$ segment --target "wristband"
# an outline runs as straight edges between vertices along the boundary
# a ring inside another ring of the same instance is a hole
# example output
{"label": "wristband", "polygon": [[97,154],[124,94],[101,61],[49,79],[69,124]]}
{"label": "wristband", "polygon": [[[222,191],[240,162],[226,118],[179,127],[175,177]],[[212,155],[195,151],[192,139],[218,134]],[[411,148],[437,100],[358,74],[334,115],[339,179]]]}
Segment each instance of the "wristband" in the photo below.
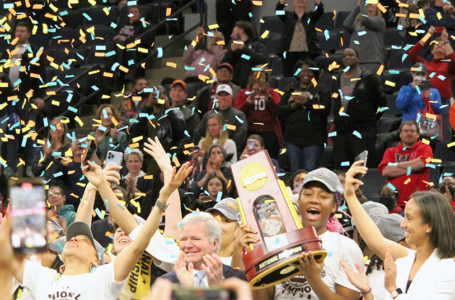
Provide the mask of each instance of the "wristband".
{"label": "wristband", "polygon": [[372,288],[370,286],[370,288],[367,292],[363,293],[365,292],[361,292],[362,295],[365,295],[371,292]]}

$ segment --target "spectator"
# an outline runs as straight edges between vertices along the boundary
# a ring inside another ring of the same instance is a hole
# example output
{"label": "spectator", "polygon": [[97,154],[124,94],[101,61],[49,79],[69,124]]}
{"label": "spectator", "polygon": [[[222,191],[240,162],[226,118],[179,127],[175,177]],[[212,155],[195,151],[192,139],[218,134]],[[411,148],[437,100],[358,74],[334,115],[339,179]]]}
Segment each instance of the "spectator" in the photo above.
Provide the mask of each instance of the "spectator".
{"label": "spectator", "polygon": [[223,165],[223,163],[226,157],[226,151],[221,145],[215,144],[210,147],[209,154],[209,158],[205,170],[198,173],[197,177],[194,181],[191,186],[191,190],[193,193],[195,198],[198,198],[202,188],[203,188],[211,175],[216,175],[221,178],[222,178],[226,185],[229,193],[233,190],[233,177],[232,173],[231,168]]}
{"label": "spectator", "polygon": [[[406,86],[401,86],[396,102],[397,107],[402,110],[403,113],[402,122],[409,120],[416,120],[417,111],[425,109],[428,100],[435,114],[440,114],[442,111],[440,94],[436,88],[422,89],[421,82],[427,79],[427,69],[425,64],[419,62],[414,65],[412,74],[413,82]],[[420,87],[418,92],[416,86]]]}
{"label": "spectator", "polygon": [[[92,223],[91,228],[92,233],[96,241],[100,243],[103,248],[107,248],[110,244],[114,244],[119,240],[114,241],[113,237],[114,237],[116,231],[114,227],[114,220],[110,213],[104,219],[98,220]],[[124,201],[126,204],[127,198],[126,190],[114,184],[111,187],[114,194],[119,201]]]}
{"label": "spectator", "polygon": [[238,21],[233,29],[231,37],[233,39],[229,45],[222,62],[226,62],[233,66],[234,69],[232,82],[244,88],[246,87],[251,69],[254,65],[263,65],[267,63],[268,55],[266,47],[257,37],[256,31],[253,24],[245,21]]}
{"label": "spectator", "polygon": [[[65,159],[61,159],[54,170],[54,175],[59,173],[63,174],[58,178],[62,181],[65,192],[66,199],[66,203],[74,206],[75,211],[77,211],[79,205],[83,195],[85,186],[89,182],[83,175],[81,162],[83,153],[86,148],[82,147],[83,142],[86,146],[87,141],[82,142],[79,140],[86,139],[83,135],[77,135],[75,141],[71,144],[72,160],[67,157]],[[101,165],[95,151],[91,157],[87,157],[87,159]]]}
{"label": "spectator", "polygon": [[[111,104],[102,104],[98,109],[95,117],[97,120],[101,120],[100,126],[94,131],[89,134],[95,138],[95,142],[97,146],[97,155],[101,162],[105,161],[107,153],[110,150],[121,152],[125,151],[128,145],[127,140],[127,134],[123,131],[119,131],[117,127],[116,122],[120,122],[120,117],[116,108]],[[114,123],[113,118],[115,121]]]}
{"label": "spectator", "polygon": [[199,171],[200,170],[204,169],[204,165],[208,162],[200,158],[204,158],[206,154],[214,144],[218,144],[222,146],[226,151],[226,155],[231,155],[231,158],[225,157],[225,161],[224,165],[229,166],[237,161],[237,150],[235,142],[231,139],[228,138],[228,130],[224,127],[226,126],[225,122],[224,117],[221,113],[212,113],[207,119],[207,126],[206,124],[207,131],[206,136],[199,141],[198,146],[199,150],[193,153],[193,159],[198,166]]}
{"label": "spectator", "polygon": [[233,92],[233,99],[237,98],[237,94],[240,90],[239,86],[231,82],[233,75],[233,67],[228,63],[221,63],[218,67],[216,79],[217,81],[209,84],[203,88],[198,91],[197,96],[195,102],[193,102],[201,117],[207,113],[205,112],[211,111],[218,108],[218,100],[216,100],[216,92],[218,85],[229,85]]}
{"label": "spectator", "polygon": [[385,21],[382,17],[381,11],[377,6],[377,4],[372,4],[365,0],[358,0],[358,5],[348,16],[344,21],[343,25],[351,35],[351,40],[350,47],[355,50],[359,55],[359,64],[362,68],[367,70],[374,74],[378,71],[379,67],[384,64],[384,54],[383,50],[384,44],[384,36],[386,29]]}
{"label": "spectator", "polygon": [[[357,51],[351,48],[346,48],[343,53],[343,64],[350,69],[337,75],[337,80],[333,86],[333,92],[335,104],[334,108],[335,116],[334,121],[336,132],[333,145],[335,165],[337,169],[352,164],[356,156],[366,149],[369,153],[369,157],[375,157],[375,145],[377,129],[377,121],[382,114],[377,112],[380,107],[385,107],[387,104],[385,93],[379,81],[375,75],[364,69],[359,66],[359,57]],[[367,163],[370,168],[374,165],[374,159],[369,159]]]}
{"label": "spectator", "polygon": [[[240,157],[240,159],[244,159],[252,155],[265,150],[265,144],[263,139],[260,135],[254,134],[253,134],[248,137],[247,141],[247,145],[242,153]],[[275,170],[276,174],[281,172],[278,161],[276,159],[272,158],[271,159],[273,165],[274,165]]]}
{"label": "spectator", "polygon": [[250,22],[251,6],[251,1],[238,1],[216,0],[216,21],[219,26],[219,30],[223,33],[224,37],[226,37],[226,43],[228,44],[230,40],[230,35],[233,28],[237,21],[243,21]]}
{"label": "spectator", "polygon": [[57,186],[50,186],[48,194],[48,201],[51,210],[55,211],[57,213],[57,217],[61,217],[65,219],[67,223],[67,226],[71,225],[75,220],[76,216],[76,212],[74,210],[74,206],[69,204],[65,204],[66,197],[64,191],[61,187]]}
{"label": "spectator", "polygon": [[445,176],[442,181],[442,183],[448,184],[454,187],[455,189],[455,178],[451,176]]}
{"label": "spectator", "polygon": [[419,13],[419,9],[422,9],[424,12],[431,7],[431,0],[406,0],[407,7],[399,7],[399,13],[407,16],[405,17],[398,17],[398,29],[401,36],[406,39],[412,39],[407,35],[408,31],[415,31],[415,28],[422,27],[423,23],[420,19],[410,18],[410,13]]}
{"label": "spectator", "polygon": [[66,123],[63,123],[63,118],[57,117],[52,120],[50,124],[51,131],[50,129],[48,132],[47,140],[46,138],[42,147],[36,147],[32,169],[34,176],[41,177],[48,182],[49,185],[57,185],[61,186],[63,184],[59,178],[54,176],[54,170],[69,148],[69,139],[67,138],[68,128]]}
{"label": "spectator", "polygon": [[398,214],[404,217],[404,210],[399,206],[397,206],[400,196],[399,198],[399,193],[397,189],[393,190],[387,185],[385,185],[380,189],[379,194],[379,203],[380,203],[386,206],[390,214],[394,214],[392,213]]}
{"label": "spectator", "polygon": [[[170,105],[164,88],[158,87],[157,91],[150,94],[143,111],[147,116],[141,117],[130,127],[130,134],[131,138],[143,136],[143,141],[157,137],[164,148],[166,152],[171,152],[171,148],[178,145],[180,140],[184,139],[185,123],[183,113],[179,110],[170,110]],[[144,164],[146,167],[145,173],[149,174],[154,174],[159,169],[157,163],[152,157],[147,155],[144,159]],[[158,99],[159,97],[163,99]]]}
{"label": "spectator", "polygon": [[443,183],[441,184],[440,184],[437,190],[440,194],[444,195],[448,201],[455,213],[455,189],[452,185],[444,183]]}
{"label": "spectator", "polygon": [[[141,20],[142,12],[139,6],[134,5],[128,7],[128,18],[124,24],[119,24],[114,34],[113,41],[116,44],[125,45],[129,43],[134,41],[135,38],[143,33],[148,29]],[[146,42],[144,40],[142,43]]]}
{"label": "spectator", "polygon": [[235,263],[236,258],[242,258],[243,254],[241,245],[236,237],[239,226],[239,217],[240,215],[238,207],[237,200],[230,198],[225,198],[217,203],[214,207],[207,210],[207,212],[212,214],[220,223],[222,228],[222,236],[221,238],[219,256],[224,265],[234,266],[233,261]]}
{"label": "spectator", "polygon": [[[181,220],[180,235],[180,253],[175,265],[175,270],[161,277],[167,279],[174,283],[179,283],[183,288],[202,287],[207,288],[216,285],[222,285],[222,280],[232,277],[236,277],[246,281],[245,274],[240,270],[235,270],[231,267],[223,264],[218,254],[221,246],[222,228],[220,224],[214,217],[207,213],[202,212],[197,214],[190,214]],[[188,270],[186,264],[188,262]]]}
{"label": "spectator", "polygon": [[299,169],[312,170],[316,169],[319,165],[324,149],[324,145],[327,141],[327,117],[330,113],[331,105],[330,91],[322,84],[313,85],[313,81],[317,82],[319,78],[319,70],[314,62],[308,61],[298,61],[294,67],[296,72],[299,71],[297,76],[300,82],[288,87],[278,107],[277,114],[281,119],[284,125],[284,139],[289,158],[291,165],[291,171],[295,171]]}
{"label": "spectator", "polygon": [[121,119],[121,128],[124,125],[129,125],[130,119],[134,118],[141,112],[147,101],[149,93],[144,92],[144,88],[149,88],[149,84],[146,78],[139,77],[133,82],[133,86],[131,95],[127,98],[120,104],[118,109]]}
{"label": "spectator", "polygon": [[147,174],[142,171],[143,161],[143,155],[141,151],[137,149],[132,149],[131,153],[125,152],[125,158],[126,166],[128,170],[128,174],[122,179],[126,187],[127,191],[127,200],[129,200],[136,197],[136,193],[145,193],[152,189],[153,181],[143,178]]}
{"label": "spectator", "polygon": [[203,189],[199,194],[198,199],[193,201],[193,210],[197,209],[201,211],[205,211],[213,207],[218,202],[222,199],[228,196],[227,187],[226,189],[227,184],[222,178],[215,175],[209,175],[202,189]]}
{"label": "spectator", "polygon": [[178,108],[182,111],[186,125],[187,130],[189,135],[193,136],[194,131],[199,123],[200,121],[198,114],[194,112],[195,109],[191,106],[185,105],[184,103],[187,98],[187,86],[185,82],[181,80],[176,80],[171,84],[171,88],[169,94],[171,106],[173,108]]}
{"label": "spectator", "polygon": [[315,170],[318,166],[324,150],[324,145],[327,141],[327,118],[331,109],[331,100],[329,90],[322,84],[318,84],[319,74],[319,70],[314,62],[309,61],[305,62],[299,61],[295,66],[295,72],[299,71],[297,76],[300,82],[288,87],[286,92],[282,98],[277,111],[277,114],[281,119],[284,124],[284,139],[291,166],[291,171],[295,171],[298,169]]}
{"label": "spectator", "polygon": [[430,169],[425,165],[430,161],[433,156],[431,147],[422,143],[419,139],[419,129],[417,123],[411,119],[402,123],[400,127],[400,135],[401,141],[396,147],[388,148],[385,153],[382,161],[378,167],[381,174],[387,178],[387,183],[398,189],[400,195],[398,203],[398,206],[404,208],[406,202],[415,191],[426,191],[428,187]]}
{"label": "spectator", "polygon": [[[40,111],[45,107],[44,99],[44,88],[40,87],[46,82],[45,73],[45,56],[37,57],[38,52],[38,48],[30,44],[29,39],[31,35],[31,30],[28,24],[21,21],[17,23],[15,31],[15,43],[11,43],[3,53],[1,60],[2,62],[9,62],[9,65],[3,65],[3,71],[9,77],[10,83],[14,86],[18,100],[14,102],[14,110],[19,115],[22,120],[26,120],[27,111],[31,108],[31,103],[34,103]],[[3,75],[0,71],[0,79]],[[27,72],[20,70],[27,69]]]}
{"label": "spectator", "polygon": [[[368,245],[380,259],[384,260],[385,272],[385,288],[391,294],[391,298],[406,299],[451,298],[455,291],[455,266],[453,258],[455,254],[455,221],[452,210],[446,199],[441,194],[430,192],[418,192],[413,194],[406,205],[406,216],[400,225],[405,231],[405,240],[407,244],[414,245],[416,250],[410,250],[384,237],[363,209],[354,195],[354,191],[359,185],[360,181],[353,177],[358,174],[366,174],[367,168],[357,166],[362,162],[355,162],[347,174],[345,196],[348,202],[354,219],[360,233]],[[350,280],[363,293],[366,300],[374,299],[368,282],[360,264],[356,265],[357,270],[360,271],[360,277],[343,263],[343,268],[348,274]]]}
{"label": "spectator", "polygon": [[[448,39],[448,34],[446,30],[441,33],[441,37],[435,39],[435,41],[430,43],[430,47],[433,58],[430,62],[419,56],[419,54],[425,45],[428,38],[427,35],[418,42],[409,52],[409,57],[412,63],[421,62],[425,64],[430,75],[431,86],[439,91],[442,105],[450,105],[450,99],[452,96],[452,88],[450,83],[454,80],[455,70],[455,55]],[[451,131],[449,126],[444,126],[443,134],[444,141],[450,141],[451,137]],[[449,124],[449,108],[444,108],[442,111],[443,124]],[[433,35],[435,33],[435,29],[432,25],[429,29],[427,34]]]}
{"label": "spectator", "polygon": [[[207,35],[203,27],[200,27],[194,40],[183,53],[183,61],[189,65],[191,69],[186,71],[185,82],[199,82],[199,75],[210,77],[217,72],[217,69],[223,58],[226,51],[223,47],[224,43],[224,37],[222,33],[217,31],[210,31]],[[205,47],[203,43],[202,43],[204,35],[210,38],[208,49],[204,49]],[[196,45],[192,45],[194,41]]]}
{"label": "spectator", "polygon": [[234,103],[235,108],[244,112],[246,116],[248,124],[248,135],[255,134],[261,136],[265,143],[265,147],[268,151],[270,156],[276,159],[278,155],[279,150],[283,145],[283,136],[280,124],[275,112],[280,102],[280,95],[269,86],[270,70],[261,69],[261,66],[255,66],[255,69],[259,69],[262,71],[252,71],[249,79],[247,88],[240,91]]}
{"label": "spectator", "polygon": [[[363,257],[361,251],[354,241],[339,233],[339,228],[334,232],[327,230],[328,222],[333,219],[339,206],[339,196],[343,193],[343,189],[335,173],[325,168],[320,168],[307,174],[304,181],[302,193],[298,203],[303,226],[313,226],[322,242],[326,251],[333,254],[326,257],[323,264],[316,263],[312,253],[304,257],[300,264],[293,264],[301,270],[302,274],[271,287],[253,291],[255,299],[296,299],[297,294],[300,299],[358,299],[360,294],[349,282],[348,277],[341,272],[340,259],[345,260],[353,267],[355,262],[363,264]],[[321,272],[326,275],[321,277]]]}
{"label": "spectator", "polygon": [[425,13],[426,28],[432,26],[445,27],[446,30],[455,30],[455,9],[453,5],[449,1],[441,0],[434,0],[434,6],[424,11],[424,15]]}
{"label": "spectator", "polygon": [[[241,152],[245,146],[248,128],[248,124],[246,121],[246,117],[244,113],[236,109],[232,106],[233,98],[233,93],[232,88],[228,85],[225,84],[221,85],[217,85],[216,93],[219,106],[219,111],[224,117],[226,126],[236,127],[232,129],[225,128],[228,130],[229,138],[235,142],[237,149],[237,153],[241,153]],[[198,144],[201,137],[205,136],[208,124],[207,120],[212,116],[213,112],[209,112],[204,115],[202,120],[196,129],[194,136],[194,143]]]}
{"label": "spectator", "polygon": [[[315,0],[315,12],[307,12],[308,6],[308,0],[293,0],[293,4],[294,12],[287,11],[283,14],[277,14],[284,24],[283,30],[276,54],[282,57],[283,71],[285,77],[293,76],[294,67],[297,61],[310,59],[314,60],[317,56],[321,55],[321,51],[315,27],[315,23],[320,19],[324,12],[324,6],[320,0]],[[284,11],[286,0],[280,0],[276,6],[276,11]]]}

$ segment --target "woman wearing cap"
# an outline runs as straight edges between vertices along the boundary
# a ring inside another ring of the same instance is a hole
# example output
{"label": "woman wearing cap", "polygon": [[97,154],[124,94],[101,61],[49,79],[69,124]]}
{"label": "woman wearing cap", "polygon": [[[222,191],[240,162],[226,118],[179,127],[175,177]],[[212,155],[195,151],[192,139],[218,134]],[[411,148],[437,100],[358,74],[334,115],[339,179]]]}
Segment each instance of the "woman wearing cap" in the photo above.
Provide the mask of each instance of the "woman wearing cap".
{"label": "woman wearing cap", "polygon": [[216,175],[224,180],[227,186],[228,194],[233,190],[233,177],[232,173],[231,168],[223,165],[223,163],[227,155],[225,149],[221,145],[215,144],[210,147],[209,152],[209,158],[206,165],[206,169],[198,173],[197,177],[194,181],[191,186],[191,190],[196,198],[200,196],[198,195],[202,192],[201,188],[203,188],[208,179],[212,175]]}
{"label": "woman wearing cap", "polygon": [[226,182],[221,178],[216,175],[210,175],[207,179],[203,188],[203,192],[200,193],[198,200],[193,202],[194,203],[192,209],[194,210],[198,209],[201,211],[205,211],[210,208],[211,208],[219,201],[224,198],[228,196],[227,190],[226,186],[227,186]]}
{"label": "woman wearing cap", "polygon": [[[367,174],[367,168],[358,165],[364,162],[359,160],[353,164],[346,175],[346,184],[345,197],[349,204],[351,212],[360,233],[367,244],[379,258],[384,259],[385,275],[385,287],[393,299],[455,299],[455,263],[453,259],[455,255],[455,219],[450,205],[442,195],[432,192],[415,192],[405,206],[405,217],[400,225],[405,231],[405,242],[414,245],[417,250],[410,250],[384,237],[363,209],[353,193],[363,183],[358,179],[354,179],[355,174]],[[352,267],[343,266],[353,283],[359,288],[366,299],[373,299],[368,281],[363,273],[359,274],[352,272]]]}
{"label": "woman wearing cap", "polygon": [[[333,222],[335,213],[339,205],[340,196],[343,192],[343,188],[335,173],[325,168],[321,168],[306,174],[299,200],[299,209],[303,226],[313,226],[322,241],[322,245],[328,254],[323,263],[317,263],[312,254],[299,259],[299,268],[302,274],[273,287],[255,291],[255,299],[344,299],[355,300],[359,299],[359,291],[349,281],[348,277],[343,271],[339,261],[346,259],[348,264],[353,267],[355,262],[363,264],[363,257],[359,248],[353,240],[339,234],[340,226],[331,232],[326,228]],[[243,249],[248,250],[248,245],[242,242]]]}
{"label": "woman wearing cap", "polygon": [[236,162],[237,162],[237,151],[235,142],[231,139],[229,139],[225,121],[223,114],[217,113],[210,116],[207,120],[207,129],[206,136],[200,140],[198,146],[200,150],[197,150],[193,155],[193,159],[198,165],[198,169],[204,168],[204,163],[203,159],[205,155],[205,153],[209,151],[212,146],[216,144],[223,146],[227,154],[232,154],[232,158],[230,160],[226,160],[226,156],[225,159],[224,166],[228,166]]}
{"label": "woman wearing cap", "polygon": [[311,61],[298,61],[294,67],[300,82],[288,87],[287,91],[281,99],[277,112],[278,117],[284,122],[284,138],[287,151],[291,165],[291,172],[300,169],[312,170],[317,169],[324,150],[324,144],[327,143],[327,116],[329,115],[331,107],[331,95],[328,89],[322,84],[318,83],[320,71],[316,64]]}
{"label": "woman wearing cap", "polygon": [[[243,256],[241,244],[238,241],[237,230],[239,227],[237,216],[239,212],[236,199],[231,198],[225,198],[217,203],[214,207],[207,210],[207,212],[212,214],[221,224],[222,229],[222,233],[220,249],[218,255],[224,264],[233,267],[241,267],[243,270],[242,256]],[[241,266],[238,266],[240,262]]]}
{"label": "woman wearing cap", "polygon": [[227,49],[223,49],[224,41],[224,37],[222,33],[217,30],[208,32],[206,36],[211,38],[207,38],[208,46],[206,50],[202,41],[206,33],[202,25],[196,34],[195,41],[196,45],[190,44],[183,54],[183,61],[188,64],[189,64],[191,69],[187,70],[185,76],[185,82],[200,82],[199,75],[211,77],[213,73],[207,66],[210,66],[214,72],[217,72],[217,67],[221,62]]}
{"label": "woman wearing cap", "polygon": [[[192,168],[185,163],[176,175],[174,168],[171,180],[161,191],[159,201],[161,205],[156,205],[134,242],[122,251],[113,262],[106,266],[99,266],[103,258],[103,249],[96,247],[90,228],[85,222],[76,222],[69,226],[67,232],[67,242],[63,248],[62,257],[64,264],[61,268],[63,273],[60,277],[56,272],[23,260],[16,260],[13,251],[10,241],[0,245],[2,256],[13,261],[13,275],[17,280],[30,289],[36,300],[41,300],[53,298],[93,299],[100,300],[116,299],[124,285],[126,280],[138,259],[149,244],[150,239],[157,230],[162,213],[169,197],[188,175]],[[98,190],[103,198],[109,200],[116,199],[100,166],[88,162],[83,168],[84,174],[88,179]]]}
{"label": "woman wearing cap", "polygon": [[259,66],[255,66],[256,71],[252,71],[248,83],[247,88],[240,90],[234,103],[235,108],[244,112],[247,118],[248,126],[248,135],[255,134],[260,135],[263,139],[265,143],[265,147],[272,158],[277,158],[280,147],[283,145],[283,139],[281,127],[276,115],[276,111],[280,100],[280,95],[269,86],[270,70],[264,70]]}

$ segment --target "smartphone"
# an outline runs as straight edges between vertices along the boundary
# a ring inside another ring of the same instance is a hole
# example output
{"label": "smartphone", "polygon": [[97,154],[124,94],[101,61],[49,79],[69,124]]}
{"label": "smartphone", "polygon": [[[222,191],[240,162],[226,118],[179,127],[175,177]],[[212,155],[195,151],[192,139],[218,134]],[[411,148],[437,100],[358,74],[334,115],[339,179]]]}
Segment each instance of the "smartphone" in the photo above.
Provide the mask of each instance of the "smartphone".
{"label": "smartphone", "polygon": [[88,140],[88,142],[87,146],[82,155],[82,161],[84,162],[88,159],[86,158],[90,159],[93,153],[96,152],[97,147],[95,142],[92,140]]}
{"label": "smartphone", "polygon": [[194,288],[184,289],[179,285],[174,284],[173,286],[171,299],[174,300],[236,300],[238,295],[232,290],[227,290],[220,287],[212,287],[209,289],[200,289]]}
{"label": "smartphone", "polygon": [[11,201],[11,215],[13,219],[13,224],[11,240],[13,248],[16,253],[26,254],[42,252],[47,249],[46,211],[46,196],[44,186],[42,179],[34,178],[26,178],[17,180],[9,180],[9,193]]}
{"label": "smartphone", "polygon": [[233,37],[233,41],[241,41],[241,36],[238,34]]}
{"label": "smartphone", "polygon": [[444,26],[435,26],[434,29],[435,29],[435,33],[442,33],[445,28]]}
{"label": "smartphone", "polygon": [[419,87],[421,90],[430,89],[431,85],[431,81],[427,80],[423,80],[419,86]]}
{"label": "smartphone", "polygon": [[[106,168],[111,165],[122,166],[123,154],[123,153],[115,151],[109,150],[106,157],[104,168]],[[118,171],[120,170],[115,170]]]}
{"label": "smartphone", "polygon": [[253,140],[248,140],[247,145],[249,150],[250,150],[254,149],[255,143],[255,141]]}
{"label": "smartphone", "polygon": [[[368,151],[366,150],[361,153],[355,158],[355,161],[363,160],[364,162],[364,164],[360,164],[359,166],[366,166],[367,162],[368,155]],[[359,173],[354,176],[354,178],[359,179],[363,178],[364,176],[364,175]]]}

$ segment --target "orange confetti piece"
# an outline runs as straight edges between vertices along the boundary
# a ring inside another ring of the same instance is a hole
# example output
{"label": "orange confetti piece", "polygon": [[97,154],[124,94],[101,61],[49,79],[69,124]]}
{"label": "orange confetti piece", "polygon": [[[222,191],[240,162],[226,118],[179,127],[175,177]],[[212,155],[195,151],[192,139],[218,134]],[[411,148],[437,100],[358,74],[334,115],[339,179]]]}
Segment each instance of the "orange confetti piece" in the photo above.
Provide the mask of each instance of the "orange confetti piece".
{"label": "orange confetti piece", "polygon": [[67,174],[70,175],[76,172],[74,171],[76,170],[70,170],[70,172],[69,170]]}
{"label": "orange confetti piece", "polygon": [[148,180],[153,179],[153,175],[147,175],[143,177],[144,179]]}
{"label": "orange confetti piece", "polygon": [[118,122],[115,118],[114,115],[111,119],[111,120],[114,125],[114,126],[118,126],[119,123]]}
{"label": "orange confetti piece", "polygon": [[377,6],[381,11],[384,15],[387,11],[387,9],[380,3],[378,3]]}
{"label": "orange confetti piece", "polygon": [[172,8],[171,7],[167,7],[166,10],[166,16],[170,16],[172,12]]}
{"label": "orange confetti piece", "polygon": [[380,76],[382,73],[384,69],[384,65],[381,65],[378,70],[377,72],[377,76],[378,74]]}
{"label": "orange confetti piece", "polygon": [[202,75],[204,74],[199,74],[198,77],[201,81],[205,82],[209,79],[211,78],[208,76]]}
{"label": "orange confetti piece", "polygon": [[184,147],[186,149],[193,147],[194,147],[194,143],[189,143],[191,144],[185,144]]}
{"label": "orange confetti piece", "polygon": [[226,124],[226,129],[231,130],[236,130],[236,126],[231,124]]}
{"label": "orange confetti piece", "polygon": [[253,5],[258,6],[262,6],[263,4],[263,2],[261,1],[255,1],[253,0],[252,3]]}
{"label": "orange confetti piece", "polygon": [[110,72],[105,72],[104,71],[103,76],[106,77],[112,78],[114,74]]}
{"label": "orange confetti piece", "polygon": [[126,73],[130,72],[129,71],[129,69],[121,65],[119,67],[120,70]]}
{"label": "orange confetti piece", "polygon": [[313,79],[311,81],[313,85],[315,88],[318,84],[315,78],[311,78]]}
{"label": "orange confetti piece", "polygon": [[409,18],[414,19],[419,19],[420,18],[420,14],[412,13],[410,13],[409,16]]}
{"label": "orange confetti piece", "polygon": [[166,62],[166,66],[173,67],[171,68],[176,68],[177,66],[177,64],[172,62]]}
{"label": "orange confetti piece", "polygon": [[398,13],[395,14],[395,15],[397,18],[402,17],[406,18],[406,14]]}
{"label": "orange confetti piece", "polygon": [[228,205],[229,206],[233,208],[234,210],[238,210],[238,207],[234,204],[231,202],[229,202]]}
{"label": "orange confetti piece", "polygon": [[174,162],[177,168],[178,167],[180,166],[180,163],[177,157],[175,156],[173,159]]}
{"label": "orange confetti piece", "polygon": [[139,143],[137,142],[138,143],[134,143],[129,145],[130,149],[137,148],[139,147]]}

